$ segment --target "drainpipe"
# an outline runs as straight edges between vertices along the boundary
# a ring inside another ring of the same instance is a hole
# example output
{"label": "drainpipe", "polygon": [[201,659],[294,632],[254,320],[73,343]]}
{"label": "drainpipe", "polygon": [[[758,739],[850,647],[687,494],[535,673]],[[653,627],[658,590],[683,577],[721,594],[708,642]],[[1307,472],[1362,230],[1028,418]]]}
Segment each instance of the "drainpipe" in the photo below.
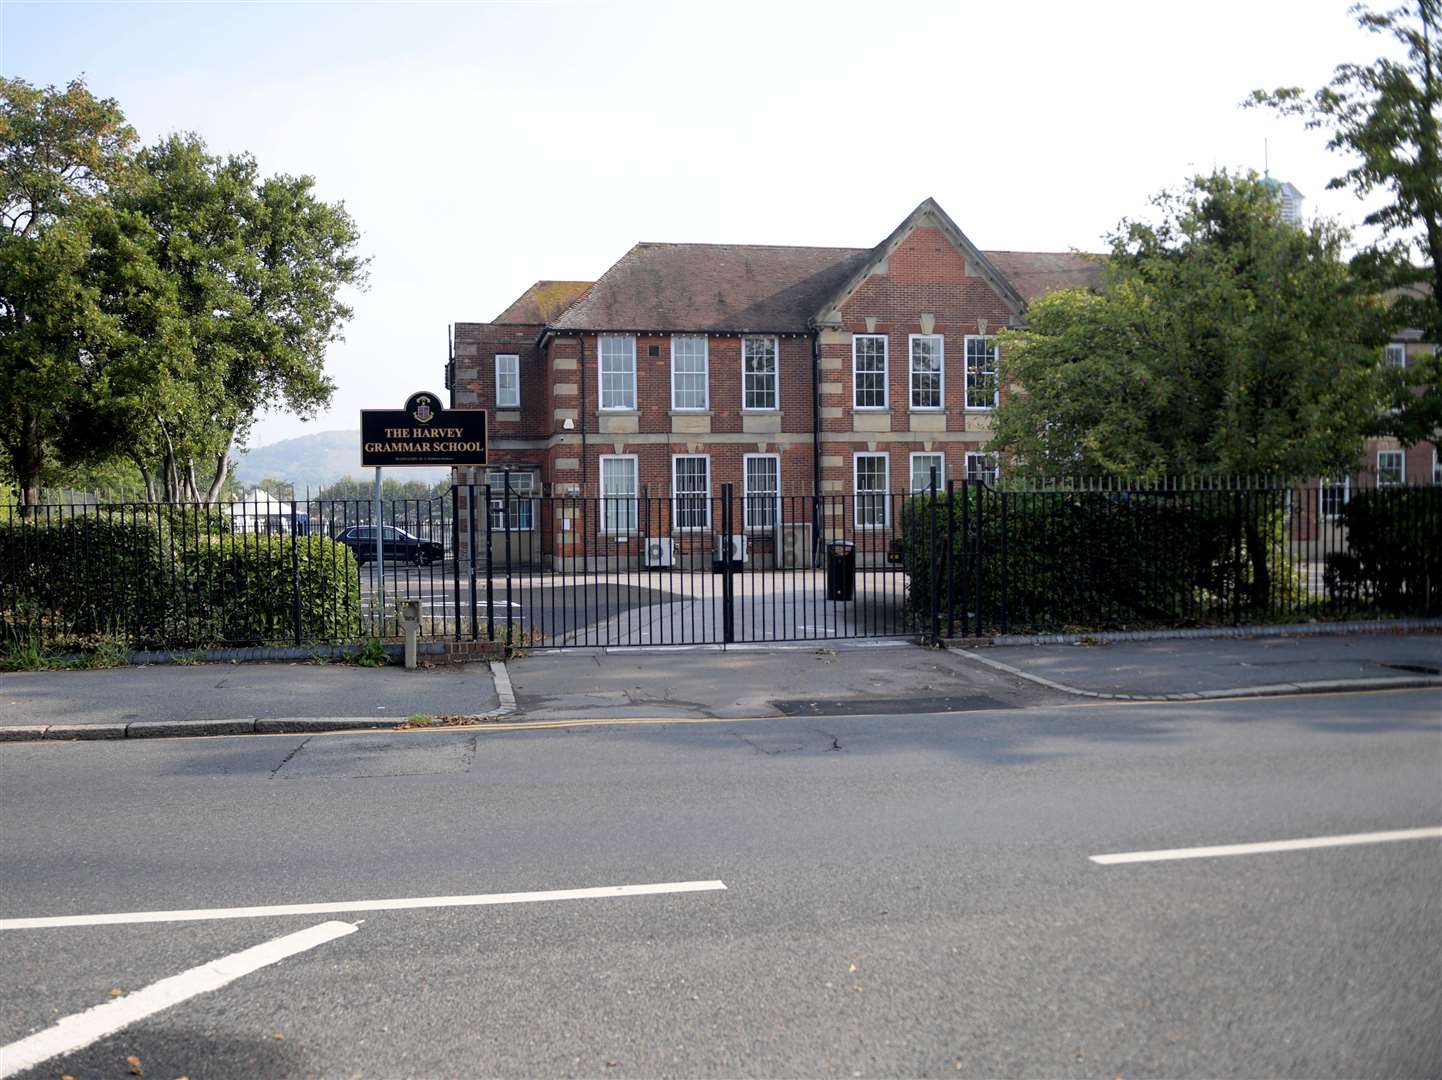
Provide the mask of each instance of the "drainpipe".
{"label": "drainpipe", "polygon": [[580,396],[579,422],[580,442],[581,495],[584,497],[588,474],[587,435],[587,397],[586,392],[587,380],[584,368],[585,353],[584,348],[584,335],[578,334],[576,338],[578,346],[578,373]]}
{"label": "drainpipe", "polygon": [[812,331],[813,395],[813,566],[821,565],[820,554],[822,550],[821,472],[821,422],[820,389],[820,365],[821,351],[819,330]]}

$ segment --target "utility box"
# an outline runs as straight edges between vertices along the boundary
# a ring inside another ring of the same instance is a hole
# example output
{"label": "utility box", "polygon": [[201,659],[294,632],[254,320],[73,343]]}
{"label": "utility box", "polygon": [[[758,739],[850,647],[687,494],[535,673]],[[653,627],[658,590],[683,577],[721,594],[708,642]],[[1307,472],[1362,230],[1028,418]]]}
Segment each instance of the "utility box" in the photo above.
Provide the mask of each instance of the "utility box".
{"label": "utility box", "polygon": [[831,601],[849,602],[854,600],[856,569],[856,555],[854,542],[846,540],[833,540],[827,544],[827,599]]}

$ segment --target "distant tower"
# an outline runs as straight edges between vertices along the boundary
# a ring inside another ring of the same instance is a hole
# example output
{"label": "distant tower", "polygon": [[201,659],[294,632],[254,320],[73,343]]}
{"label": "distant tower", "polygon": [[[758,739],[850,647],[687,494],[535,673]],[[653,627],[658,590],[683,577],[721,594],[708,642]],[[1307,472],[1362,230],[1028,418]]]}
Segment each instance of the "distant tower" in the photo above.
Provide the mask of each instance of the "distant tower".
{"label": "distant tower", "polygon": [[1303,223],[1302,218],[1302,204],[1305,196],[1290,182],[1274,180],[1270,175],[1269,166],[1269,152],[1264,140],[1264,174],[1262,182],[1278,201],[1283,221],[1291,225],[1300,227]]}

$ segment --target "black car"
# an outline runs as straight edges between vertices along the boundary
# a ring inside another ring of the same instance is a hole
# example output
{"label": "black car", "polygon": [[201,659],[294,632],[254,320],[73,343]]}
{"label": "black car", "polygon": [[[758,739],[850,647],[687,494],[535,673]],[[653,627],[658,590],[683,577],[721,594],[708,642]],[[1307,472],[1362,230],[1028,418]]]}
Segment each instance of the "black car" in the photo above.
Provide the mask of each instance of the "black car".
{"label": "black car", "polygon": [[[399,528],[385,526],[382,531],[383,556],[386,562],[410,563],[419,566],[424,566],[444,557],[444,548],[441,543],[417,537]],[[336,541],[349,547],[359,564],[375,559],[376,547],[376,532],[373,526],[354,526],[344,530],[335,536]]]}

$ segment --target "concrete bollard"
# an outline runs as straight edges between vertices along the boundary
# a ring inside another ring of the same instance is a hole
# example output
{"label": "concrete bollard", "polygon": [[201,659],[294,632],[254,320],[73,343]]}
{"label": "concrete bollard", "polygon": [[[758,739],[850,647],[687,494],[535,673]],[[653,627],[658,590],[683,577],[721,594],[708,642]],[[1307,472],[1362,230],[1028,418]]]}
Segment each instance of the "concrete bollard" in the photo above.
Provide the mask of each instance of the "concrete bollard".
{"label": "concrete bollard", "polygon": [[404,665],[407,670],[414,670],[417,666],[417,647],[421,616],[421,603],[419,599],[406,598],[396,601],[397,612],[404,634]]}

